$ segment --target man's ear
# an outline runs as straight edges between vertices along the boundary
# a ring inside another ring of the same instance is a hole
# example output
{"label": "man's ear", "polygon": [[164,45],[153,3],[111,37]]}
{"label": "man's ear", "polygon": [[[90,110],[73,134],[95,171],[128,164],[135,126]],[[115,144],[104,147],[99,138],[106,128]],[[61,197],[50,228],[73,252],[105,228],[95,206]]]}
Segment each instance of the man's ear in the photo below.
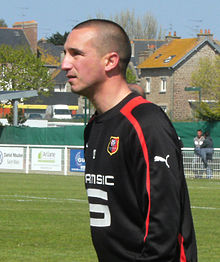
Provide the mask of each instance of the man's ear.
{"label": "man's ear", "polygon": [[106,54],[106,56],[104,58],[105,67],[105,71],[107,72],[111,71],[111,70],[116,68],[118,66],[120,58],[119,57],[118,53],[114,52],[113,52]]}

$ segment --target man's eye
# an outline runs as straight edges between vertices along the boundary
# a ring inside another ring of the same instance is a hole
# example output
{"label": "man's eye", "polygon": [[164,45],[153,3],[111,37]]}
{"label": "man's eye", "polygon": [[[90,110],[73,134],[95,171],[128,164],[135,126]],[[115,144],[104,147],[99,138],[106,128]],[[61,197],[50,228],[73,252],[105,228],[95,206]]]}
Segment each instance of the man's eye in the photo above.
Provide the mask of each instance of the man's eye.
{"label": "man's eye", "polygon": [[72,56],[76,56],[83,55],[83,52],[79,51],[81,50],[74,49],[72,50],[70,50],[71,57]]}

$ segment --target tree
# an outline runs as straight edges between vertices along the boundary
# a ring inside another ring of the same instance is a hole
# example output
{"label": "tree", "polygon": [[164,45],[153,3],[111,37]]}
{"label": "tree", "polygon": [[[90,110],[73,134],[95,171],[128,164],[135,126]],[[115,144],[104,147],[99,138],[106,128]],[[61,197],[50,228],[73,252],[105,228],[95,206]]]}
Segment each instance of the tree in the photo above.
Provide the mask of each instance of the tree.
{"label": "tree", "polygon": [[70,32],[65,32],[63,35],[58,32],[54,34],[50,37],[46,39],[48,40],[46,41],[53,43],[55,45],[64,45],[64,44],[69,33]]}
{"label": "tree", "polygon": [[192,74],[192,85],[201,88],[202,99],[201,103],[196,106],[196,115],[198,119],[209,121],[220,121],[220,55],[218,55],[213,61],[209,58],[202,58],[200,61],[199,66]]}
{"label": "tree", "polygon": [[[116,14],[113,16],[107,17],[102,13],[101,12],[96,14],[96,18],[100,19],[104,19],[105,18],[113,21],[121,25],[127,33],[130,39],[160,39],[164,38],[164,31],[161,26],[159,26],[157,21],[155,17],[149,12],[146,12],[143,16],[139,16],[137,17],[133,9],[132,11],[129,10],[125,10],[118,13],[120,14]],[[62,35],[61,33],[57,32],[50,37],[46,40],[56,45],[64,45],[64,44],[69,33],[70,32],[66,32]],[[91,17],[88,18],[91,19]]]}
{"label": "tree", "polygon": [[[24,114],[22,110],[23,109],[18,109],[18,124],[22,125],[27,120],[24,116]],[[13,109],[9,114],[6,115],[7,121],[8,119],[8,124],[13,125],[13,121],[14,115]]]}
{"label": "tree", "polygon": [[[156,19],[150,12],[146,12],[143,16],[140,16],[136,17],[134,10],[130,11],[131,10],[125,10],[120,13],[113,16],[111,16],[107,19],[114,21],[119,24],[124,28],[128,35],[130,39],[161,39],[163,36],[163,31],[161,26],[158,26],[158,23]],[[101,12],[95,15],[98,18],[104,18],[104,16]]]}
{"label": "tree", "polygon": [[0,19],[0,27],[8,27],[4,19]]}
{"label": "tree", "polygon": [[126,73],[126,79],[127,83],[131,84],[136,83],[137,79],[136,80],[136,75],[134,74],[130,68],[131,67],[128,67]]}
{"label": "tree", "polygon": [[[0,48],[0,90],[8,90],[12,91],[25,90],[37,90],[41,93],[45,94],[49,94],[49,91],[53,88],[53,83],[50,75],[47,68],[44,66],[44,62],[30,51],[30,49],[21,48],[15,49],[9,46],[5,45],[1,45]],[[21,125],[26,119],[23,117],[22,112],[19,111],[18,117],[18,121]],[[7,117],[9,123],[12,124],[13,115],[12,111]],[[6,103],[11,104],[11,100]]]}
{"label": "tree", "polygon": [[52,89],[53,85],[52,81],[51,76],[48,72],[48,69],[44,65],[43,61],[35,55],[28,49],[23,48],[13,49],[12,47],[5,45],[0,45],[0,74],[1,78],[0,83],[0,88],[3,90],[38,90],[39,92],[46,93]]}

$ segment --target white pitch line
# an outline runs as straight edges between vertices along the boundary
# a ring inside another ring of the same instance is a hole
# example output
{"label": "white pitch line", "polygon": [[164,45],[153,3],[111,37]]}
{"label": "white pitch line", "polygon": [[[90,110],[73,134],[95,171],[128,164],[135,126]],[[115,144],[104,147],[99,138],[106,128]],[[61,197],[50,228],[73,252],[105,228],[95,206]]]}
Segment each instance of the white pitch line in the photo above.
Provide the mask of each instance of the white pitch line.
{"label": "white pitch line", "polygon": [[[43,200],[47,200],[55,202],[67,201],[80,202],[88,202],[87,200],[77,199],[60,199],[56,198],[42,197],[30,196],[14,195],[0,195],[0,199],[0,200],[4,200],[21,201],[26,201]],[[23,199],[5,199],[1,198],[1,197],[5,197],[9,198],[7,197],[20,198],[25,198]]]}
{"label": "white pitch line", "polygon": [[204,189],[211,190],[209,189],[214,190],[220,190],[220,187],[213,187],[199,186],[188,186],[189,189]]}
{"label": "white pitch line", "polygon": [[[0,195],[0,199],[0,201],[10,201],[25,202],[37,200],[48,200],[54,202],[69,201],[78,202],[82,202],[86,203],[88,202],[87,200],[77,199],[61,199],[45,197],[28,196],[16,195]],[[196,209],[213,210],[220,210],[220,208],[212,207],[205,207],[191,206],[192,209]],[[21,198],[19,199],[8,199],[8,197]],[[1,198],[2,197],[7,197],[7,199],[5,199]],[[25,199],[20,199],[23,198]]]}
{"label": "white pitch line", "polygon": [[199,209],[212,210],[220,210],[220,208],[212,207],[203,207],[191,206],[192,209]]}

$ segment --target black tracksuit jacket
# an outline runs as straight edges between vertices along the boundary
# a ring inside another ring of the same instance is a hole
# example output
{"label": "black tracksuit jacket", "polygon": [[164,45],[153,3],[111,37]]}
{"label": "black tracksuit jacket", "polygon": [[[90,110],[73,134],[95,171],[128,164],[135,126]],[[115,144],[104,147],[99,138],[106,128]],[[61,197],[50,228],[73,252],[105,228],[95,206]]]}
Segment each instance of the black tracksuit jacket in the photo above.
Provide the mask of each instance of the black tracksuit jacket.
{"label": "black tracksuit jacket", "polygon": [[135,262],[139,261],[150,262],[197,262],[196,242],[187,187],[183,170],[182,156],[177,135],[171,123],[164,112],[159,107],[132,93],[112,109],[101,115],[94,115],[85,129],[85,157],[86,163],[85,182],[89,203],[92,240],[100,262]]}

